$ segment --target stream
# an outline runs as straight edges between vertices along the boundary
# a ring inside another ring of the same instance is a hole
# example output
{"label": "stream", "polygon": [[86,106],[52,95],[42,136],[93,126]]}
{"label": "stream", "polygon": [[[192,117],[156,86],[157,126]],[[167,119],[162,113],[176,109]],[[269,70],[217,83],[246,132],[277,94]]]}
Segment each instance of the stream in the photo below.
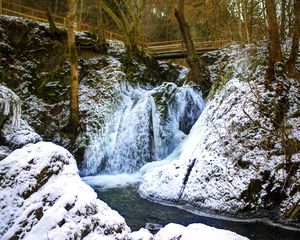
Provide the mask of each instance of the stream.
{"label": "stream", "polygon": [[220,219],[214,217],[197,215],[173,206],[169,206],[151,202],[140,197],[137,192],[137,186],[128,186],[124,188],[103,189],[102,187],[92,186],[97,193],[99,198],[107,203],[112,208],[116,210],[125,218],[126,222],[132,231],[136,231],[145,226],[146,223],[155,223],[164,226],[171,222],[180,224],[186,226],[192,223],[201,223],[218,228],[232,231],[247,237],[251,240],[300,240],[300,230],[298,231],[289,230],[284,228],[256,221],[253,222],[228,220]]}

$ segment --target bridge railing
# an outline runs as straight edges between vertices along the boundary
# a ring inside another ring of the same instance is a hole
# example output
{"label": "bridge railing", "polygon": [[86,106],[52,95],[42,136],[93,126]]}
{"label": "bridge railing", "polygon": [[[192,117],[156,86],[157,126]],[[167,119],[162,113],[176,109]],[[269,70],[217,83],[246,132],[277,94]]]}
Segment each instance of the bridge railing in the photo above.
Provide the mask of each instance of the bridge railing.
{"label": "bridge railing", "polygon": [[[0,14],[2,14],[22,17],[36,21],[44,22],[48,22],[47,14],[43,11],[38,9],[32,8],[28,6],[12,1],[4,0],[0,0],[0,10],[1,8]],[[67,21],[66,17],[60,16],[55,14],[51,14],[53,20],[57,26],[67,27]],[[104,33],[106,38],[114,40],[120,40],[120,41],[124,40],[124,39],[123,35],[113,32],[105,30]],[[89,24],[81,22],[77,22],[77,30],[80,31],[92,31],[93,29]]]}
{"label": "bridge railing", "polygon": [[[18,3],[12,1],[2,0],[2,14],[12,15],[14,16],[18,16],[30,19],[36,21],[47,22],[47,16],[45,12],[41,10],[35,9],[22,4]],[[65,26],[66,24],[66,18],[58,15],[52,14],[53,19],[55,23],[59,26]]]}
{"label": "bridge railing", "polygon": [[[172,41],[158,42],[148,43],[147,45],[147,49],[146,49],[149,54],[156,54],[170,52],[177,52],[186,53],[187,49],[183,41],[181,40],[176,40]],[[222,40],[207,41],[203,41],[203,39],[194,39],[194,45],[197,51],[198,50],[205,50],[216,49],[225,46],[233,42],[230,40],[226,40],[220,39]]]}

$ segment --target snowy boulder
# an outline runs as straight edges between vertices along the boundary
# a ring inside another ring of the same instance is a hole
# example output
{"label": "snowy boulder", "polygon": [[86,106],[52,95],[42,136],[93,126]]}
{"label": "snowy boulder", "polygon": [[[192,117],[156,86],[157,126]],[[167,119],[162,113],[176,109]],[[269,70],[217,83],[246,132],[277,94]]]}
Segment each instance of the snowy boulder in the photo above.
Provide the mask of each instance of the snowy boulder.
{"label": "snowy boulder", "polygon": [[149,232],[150,231],[144,228],[141,228],[141,229],[135,232],[132,232],[130,236],[131,238],[131,240],[155,240],[153,235]]}
{"label": "snowy boulder", "polygon": [[112,210],[104,203],[97,199],[96,193],[80,179],[75,160],[69,152],[63,148],[51,143],[44,142],[40,142],[35,144],[29,144],[22,148],[14,151],[10,155],[0,162],[0,239],[57,239],[61,240],[66,239],[96,239],[95,236],[102,239],[126,239],[129,229],[126,225],[124,220],[117,212]]}
{"label": "snowy boulder", "polygon": [[155,236],[155,240],[172,240],[176,239],[185,240],[237,240],[248,240],[248,238],[239,235],[233,232],[226,230],[219,229],[212,227],[207,226],[203,224],[192,224],[186,227],[183,226],[178,224],[177,224],[172,223],[167,225],[158,232]]}

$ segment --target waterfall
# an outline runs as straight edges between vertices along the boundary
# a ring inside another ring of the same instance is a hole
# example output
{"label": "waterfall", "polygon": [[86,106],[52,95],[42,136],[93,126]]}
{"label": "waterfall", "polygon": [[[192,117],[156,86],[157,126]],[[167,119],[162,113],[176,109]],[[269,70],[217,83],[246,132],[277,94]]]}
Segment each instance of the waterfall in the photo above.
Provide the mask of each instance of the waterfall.
{"label": "waterfall", "polygon": [[158,87],[150,89],[144,88],[139,86],[135,87],[123,83],[120,88],[123,96],[123,101],[113,115],[110,116],[104,129],[98,133],[91,142],[90,146],[86,150],[84,160],[81,170],[81,175],[84,176],[100,174],[109,174],[132,173],[137,171],[144,165],[149,162],[161,160],[167,157],[173,151],[189,132],[191,128],[198,118],[204,107],[204,101],[201,94],[188,85],[180,87],[173,83],[165,83]]}

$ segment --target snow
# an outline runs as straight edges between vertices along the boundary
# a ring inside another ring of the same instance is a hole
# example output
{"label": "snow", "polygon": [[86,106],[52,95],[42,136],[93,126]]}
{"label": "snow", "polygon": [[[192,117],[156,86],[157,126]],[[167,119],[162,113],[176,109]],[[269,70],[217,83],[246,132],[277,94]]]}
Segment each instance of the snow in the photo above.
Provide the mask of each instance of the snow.
{"label": "snow", "polygon": [[91,186],[104,189],[115,188],[120,188],[136,184],[140,181],[142,175],[138,173],[132,174],[127,174],[123,173],[125,174],[107,175],[102,175],[90,176],[82,178],[84,182]]}
{"label": "snow", "polygon": [[97,233],[99,237],[107,235],[114,239],[125,239],[130,231],[126,225],[124,220],[117,212],[112,210],[103,202],[98,199],[96,193],[80,179],[75,160],[68,151],[54,144],[45,142],[41,142],[34,144],[29,144],[22,148],[14,151],[6,158],[0,162],[1,185],[0,192],[0,236],[4,240],[16,236],[26,239],[74,239],[76,236],[82,239],[91,232]]}
{"label": "snow", "polygon": [[130,237],[131,235],[132,240],[154,240],[154,239],[153,235],[149,232],[149,230],[143,228],[139,229],[141,230],[131,233]]}
{"label": "snow", "polygon": [[155,240],[171,240],[175,239],[186,240],[221,240],[219,239],[226,240],[246,240],[249,238],[244,237],[232,232],[226,230],[216,229],[217,228],[207,226],[203,224],[192,224],[186,227],[177,224],[171,223],[166,226],[158,232],[155,236]]}

